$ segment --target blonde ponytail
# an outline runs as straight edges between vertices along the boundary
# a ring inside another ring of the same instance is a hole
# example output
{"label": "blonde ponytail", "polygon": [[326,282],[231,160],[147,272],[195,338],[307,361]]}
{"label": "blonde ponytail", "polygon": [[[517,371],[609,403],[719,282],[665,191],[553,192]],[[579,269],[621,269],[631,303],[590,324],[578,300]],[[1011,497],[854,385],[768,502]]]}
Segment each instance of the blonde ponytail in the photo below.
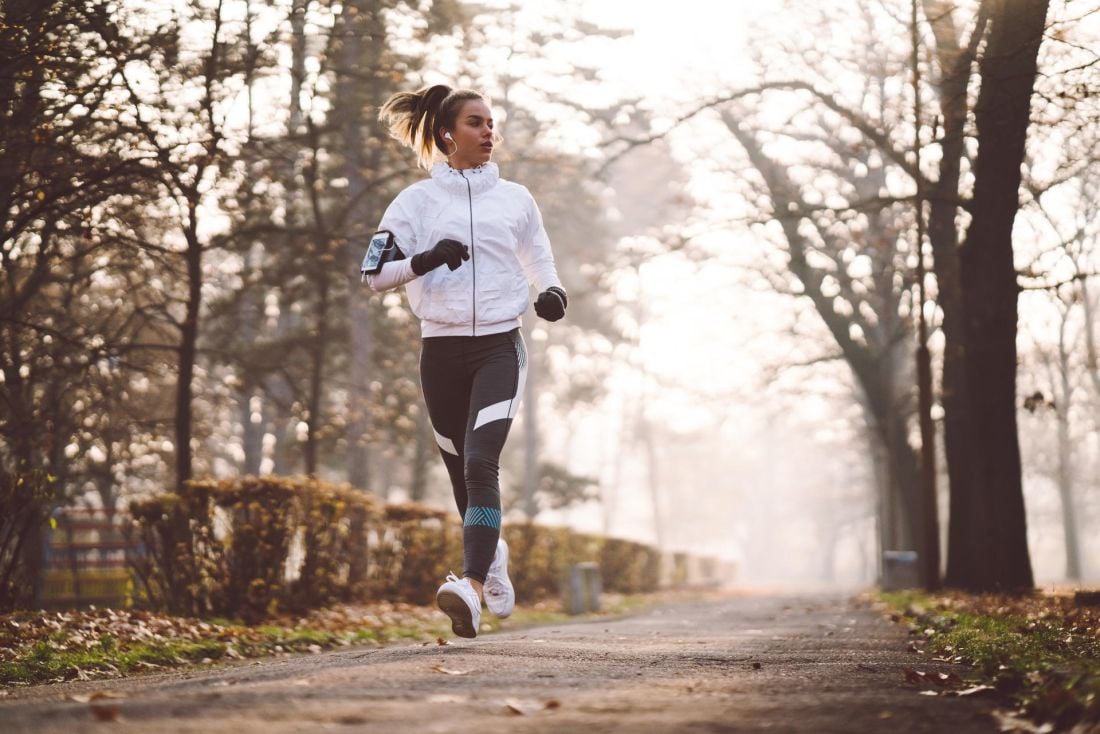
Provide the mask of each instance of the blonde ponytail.
{"label": "blonde ponytail", "polygon": [[446,147],[439,133],[440,128],[453,128],[461,104],[470,99],[485,99],[480,93],[468,89],[453,90],[444,84],[421,88],[415,92],[402,92],[394,94],[384,103],[379,112],[379,119],[388,129],[391,136],[416,153],[419,165],[428,170],[436,159],[436,152],[441,151],[446,158]]}

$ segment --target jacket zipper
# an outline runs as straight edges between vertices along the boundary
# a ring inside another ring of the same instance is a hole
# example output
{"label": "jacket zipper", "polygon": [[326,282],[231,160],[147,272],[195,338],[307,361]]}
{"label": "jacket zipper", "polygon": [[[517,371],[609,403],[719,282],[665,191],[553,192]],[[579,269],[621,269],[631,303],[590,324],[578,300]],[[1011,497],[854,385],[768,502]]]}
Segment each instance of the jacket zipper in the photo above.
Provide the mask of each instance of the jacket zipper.
{"label": "jacket zipper", "polygon": [[473,332],[472,336],[477,336],[476,327],[477,322],[476,299],[476,262],[474,242],[474,223],[472,203],[472,190],[470,181],[462,170],[458,170],[460,174],[466,182],[468,191],[469,216],[470,224],[470,249],[472,273],[472,301],[473,321],[472,326]]}

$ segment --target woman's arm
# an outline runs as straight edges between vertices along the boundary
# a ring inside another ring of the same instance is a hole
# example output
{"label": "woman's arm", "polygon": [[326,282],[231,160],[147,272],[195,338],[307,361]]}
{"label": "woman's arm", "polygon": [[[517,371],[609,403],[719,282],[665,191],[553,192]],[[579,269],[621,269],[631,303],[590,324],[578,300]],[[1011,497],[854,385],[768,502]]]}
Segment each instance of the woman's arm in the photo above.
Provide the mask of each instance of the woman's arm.
{"label": "woman's arm", "polygon": [[525,189],[528,220],[523,235],[518,243],[517,254],[521,265],[528,279],[540,293],[551,287],[562,287],[557,271],[549,239],[543,224],[541,214],[533,198]]}
{"label": "woman's arm", "polygon": [[366,276],[366,280],[371,289],[377,292],[388,291],[409,282],[419,276],[412,270],[412,257],[417,251],[416,231],[410,198],[407,189],[397,196],[385,212],[379,225],[379,230],[388,230],[394,234],[394,241],[404,255],[404,259],[385,263],[378,273]]}
{"label": "woman's arm", "polygon": [[366,276],[367,282],[371,289],[377,292],[381,292],[393,289],[414,280],[418,276],[412,269],[412,259],[407,257],[402,260],[388,262],[383,265],[378,273]]}

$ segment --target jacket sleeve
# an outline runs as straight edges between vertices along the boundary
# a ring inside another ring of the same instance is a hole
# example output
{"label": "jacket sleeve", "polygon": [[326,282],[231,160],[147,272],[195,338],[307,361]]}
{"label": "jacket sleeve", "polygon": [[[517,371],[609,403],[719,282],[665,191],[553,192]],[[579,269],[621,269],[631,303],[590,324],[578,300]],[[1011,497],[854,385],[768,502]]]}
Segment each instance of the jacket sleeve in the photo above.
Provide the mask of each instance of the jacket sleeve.
{"label": "jacket sleeve", "polygon": [[390,290],[407,283],[418,277],[411,269],[411,256],[417,252],[415,218],[412,198],[407,190],[399,194],[389,206],[383,216],[378,228],[380,230],[388,230],[394,233],[396,243],[405,257],[401,260],[391,261],[384,264],[378,273],[366,276],[366,280],[373,291],[380,292]]}
{"label": "jacket sleeve", "polygon": [[552,286],[562,287],[556,268],[548,236],[544,227],[540,211],[532,196],[524,189],[525,203],[527,210],[527,220],[517,247],[517,255],[528,280],[540,293]]}

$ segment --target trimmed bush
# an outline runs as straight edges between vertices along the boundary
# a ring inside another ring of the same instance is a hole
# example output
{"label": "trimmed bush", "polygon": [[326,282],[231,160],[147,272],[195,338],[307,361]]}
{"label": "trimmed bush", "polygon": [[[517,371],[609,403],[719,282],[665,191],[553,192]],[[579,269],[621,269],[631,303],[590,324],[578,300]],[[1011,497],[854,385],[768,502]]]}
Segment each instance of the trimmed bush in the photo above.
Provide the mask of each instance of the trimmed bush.
{"label": "trimmed bush", "polygon": [[[305,610],[334,600],[354,598],[366,583],[366,562],[367,538],[372,516],[378,514],[376,500],[347,486],[331,486],[315,480],[271,477],[189,481],[179,494],[171,494],[131,504],[132,531],[141,541],[146,552],[133,563],[145,599],[153,606],[178,614],[235,617],[254,622],[286,609]],[[292,565],[292,551],[298,550],[302,563]]]}
{"label": "trimmed bush", "polygon": [[[301,612],[336,601],[383,599],[429,605],[447,572],[462,573],[462,526],[456,513],[411,503],[382,506],[374,497],[344,485],[334,485],[308,478],[246,477],[237,479],[191,481],[179,492],[131,504],[131,532],[145,549],[132,560],[138,584],[138,602],[180,615],[237,617],[251,623],[285,610]],[[576,562],[598,562],[606,591],[636,593],[657,589],[660,556],[656,550],[638,543],[577,533],[565,528],[523,523],[504,526],[504,535],[512,551],[510,574],[520,599],[535,600],[558,596],[567,569]]]}
{"label": "trimmed bush", "polygon": [[426,605],[434,599],[435,591],[448,573],[452,571],[461,576],[463,551],[461,526],[457,514],[413,503],[386,506],[382,522],[375,532],[376,540],[368,555],[370,587],[373,597]]}

